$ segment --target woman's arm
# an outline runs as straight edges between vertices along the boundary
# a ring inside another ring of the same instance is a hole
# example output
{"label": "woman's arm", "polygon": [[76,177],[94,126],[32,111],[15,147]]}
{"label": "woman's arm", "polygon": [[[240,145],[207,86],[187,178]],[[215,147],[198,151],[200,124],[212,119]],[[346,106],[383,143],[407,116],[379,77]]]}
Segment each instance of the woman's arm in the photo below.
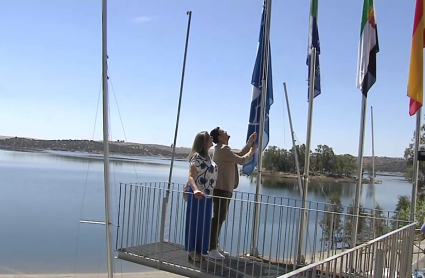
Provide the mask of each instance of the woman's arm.
{"label": "woman's arm", "polygon": [[194,193],[194,197],[197,199],[202,199],[203,195],[203,192],[199,190],[196,184],[196,180],[198,171],[195,165],[193,164],[192,163],[189,170],[189,174],[188,183],[189,185],[192,189]]}
{"label": "woman's arm", "polygon": [[193,192],[198,191],[199,191],[198,187],[197,187],[195,179],[196,179],[197,175],[197,170],[196,166],[192,164],[190,167],[189,172],[188,182],[191,187],[193,191]]}

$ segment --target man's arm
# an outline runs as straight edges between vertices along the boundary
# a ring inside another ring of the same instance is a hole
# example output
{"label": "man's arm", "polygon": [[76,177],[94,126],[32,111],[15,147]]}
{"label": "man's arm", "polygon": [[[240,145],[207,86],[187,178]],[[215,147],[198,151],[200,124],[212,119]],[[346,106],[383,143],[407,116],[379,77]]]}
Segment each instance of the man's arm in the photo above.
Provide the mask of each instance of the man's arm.
{"label": "man's arm", "polygon": [[235,152],[236,155],[242,156],[248,153],[253,143],[253,142],[248,141],[246,145],[244,146],[240,152]]}
{"label": "man's arm", "polygon": [[240,155],[232,151],[229,146],[223,146],[221,150],[223,159],[225,161],[231,161],[235,163],[240,165],[244,165],[245,164],[251,160],[254,152],[251,150],[249,150],[246,154],[242,155]]}
{"label": "man's arm", "polygon": [[250,149],[255,141],[257,137],[257,135],[255,131],[249,138],[247,143],[246,144],[242,149],[240,152],[236,152],[237,155],[242,156],[248,153]]}

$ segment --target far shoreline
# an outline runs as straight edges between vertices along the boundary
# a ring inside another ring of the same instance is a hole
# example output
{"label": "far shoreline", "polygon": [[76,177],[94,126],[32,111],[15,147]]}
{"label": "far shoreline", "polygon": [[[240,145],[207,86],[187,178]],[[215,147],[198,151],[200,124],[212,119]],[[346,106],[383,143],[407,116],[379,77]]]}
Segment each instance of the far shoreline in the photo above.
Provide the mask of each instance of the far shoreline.
{"label": "far shoreline", "polygon": [[[353,183],[357,182],[357,178],[355,177],[333,176],[329,176],[325,174],[319,174],[311,173],[309,177],[310,181],[332,182],[341,183]],[[288,180],[293,181],[299,179],[295,173],[285,172],[276,172],[267,170],[263,170],[261,175],[265,178],[283,180]],[[373,182],[367,178],[363,178],[362,184],[370,184]],[[256,175],[257,171],[254,170],[252,175]],[[394,172],[392,176],[398,176]],[[377,179],[374,179],[379,183],[381,182]],[[241,175],[246,176],[242,173],[241,171]]]}

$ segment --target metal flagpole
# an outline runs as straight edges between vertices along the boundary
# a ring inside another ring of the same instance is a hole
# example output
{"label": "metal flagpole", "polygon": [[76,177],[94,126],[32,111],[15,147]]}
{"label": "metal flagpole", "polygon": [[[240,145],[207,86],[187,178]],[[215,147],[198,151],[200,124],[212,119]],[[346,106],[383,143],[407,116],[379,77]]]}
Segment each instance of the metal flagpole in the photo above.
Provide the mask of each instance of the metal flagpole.
{"label": "metal flagpole", "polygon": [[110,215],[111,214],[110,207],[110,196],[109,157],[109,114],[108,85],[107,62],[108,57],[107,54],[107,0],[102,0],[102,78],[103,100],[103,133],[104,155],[104,183],[105,205],[105,220],[106,236],[107,258],[108,278],[113,278],[113,268],[112,245],[112,239]]}
{"label": "metal flagpole", "polygon": [[303,189],[299,166],[298,155],[296,147],[296,143],[294,135],[293,127],[292,122],[290,109],[288,96],[287,92],[286,83],[284,82],[283,84],[286,103],[291,132],[292,142],[296,168],[298,180],[298,185],[301,198],[303,195]]}
{"label": "metal flagpole", "polygon": [[186,37],[184,54],[182,71],[180,88],[178,106],[174,137],[172,149],[172,157],[171,159],[169,175],[167,188],[165,196],[163,199],[162,208],[162,212],[160,232],[160,250],[159,254],[160,258],[158,261],[159,267],[162,261],[163,248],[165,228],[165,224],[166,212],[170,191],[171,184],[172,180],[172,174],[175,157],[176,143],[178,132],[180,114],[183,91],[185,71],[187,55],[188,46],[190,30],[192,11],[187,11],[188,21]]}
{"label": "metal flagpole", "polygon": [[303,262],[302,249],[304,237],[305,224],[307,204],[307,194],[309,182],[310,153],[311,143],[312,118],[313,112],[314,90],[315,73],[316,65],[316,48],[312,47],[310,51],[310,63],[309,90],[309,98],[308,115],[307,130],[306,147],[305,154],[304,173],[303,178],[304,182],[302,198],[302,209],[300,223],[300,236],[298,244],[298,252],[297,263],[300,264]]}
{"label": "metal flagpole", "polygon": [[351,248],[354,248],[357,244],[357,235],[359,216],[360,209],[359,208],[360,205],[361,191],[363,176],[363,153],[364,145],[365,125],[366,117],[367,101],[367,97],[362,93],[362,104],[361,117],[360,126],[359,145],[357,161],[357,180],[355,197],[354,208],[354,212],[355,218],[352,224],[352,237]]}
{"label": "metal flagpole", "polygon": [[416,216],[416,205],[418,186],[418,178],[419,168],[418,153],[420,145],[420,139],[422,108],[420,108],[416,113],[416,128],[415,132],[414,149],[413,171],[412,184],[411,206],[410,209],[410,221],[414,221]]}
{"label": "metal flagpole", "polygon": [[255,195],[254,216],[253,230],[252,243],[252,248],[250,254],[252,256],[259,256],[258,247],[258,234],[259,212],[259,205],[260,201],[259,192],[262,181],[262,165],[263,143],[266,106],[268,85],[268,75],[270,40],[270,28],[271,8],[272,0],[266,0],[266,12],[263,37],[263,48],[264,52],[263,59],[263,71],[262,75],[261,96],[262,99],[260,113],[260,119],[258,139],[258,150],[257,173],[256,191]]}
{"label": "metal flagpole", "polygon": [[[302,182],[299,165],[298,154],[296,147],[296,143],[293,128],[291,115],[288,96],[287,91],[286,84],[285,82],[283,83],[285,96],[287,106],[288,116],[290,124],[291,134],[293,147],[293,151],[295,160],[297,175],[298,185],[300,193],[300,197],[302,198],[303,194],[303,187]],[[304,216],[303,223],[303,227],[306,227],[306,219]],[[299,241],[299,246],[298,247],[301,252],[302,249],[302,243],[300,246],[300,243],[303,241]],[[307,244],[309,244],[309,241],[307,241]],[[299,255],[301,257],[302,255],[303,254]]]}
{"label": "metal flagpole", "polygon": [[[169,191],[171,185],[173,166],[175,158],[176,141],[177,139],[179,123],[180,114],[181,106],[183,91],[184,80],[186,63],[188,44],[189,40],[190,28],[192,11],[188,11],[187,13],[188,17],[188,21],[186,37],[184,54],[182,71],[181,78],[180,91],[179,95],[178,108],[176,121],[174,138],[172,151],[172,155],[169,174],[168,183],[168,189]],[[167,192],[168,195],[168,190]]]}
{"label": "metal flagpole", "polygon": [[374,145],[374,134],[373,115],[373,108],[371,105],[371,126],[372,146],[372,180],[373,200],[373,207],[372,211],[373,215],[373,230],[374,238],[376,238],[376,228],[375,223],[376,217],[375,213],[376,205],[375,186],[375,164]]}

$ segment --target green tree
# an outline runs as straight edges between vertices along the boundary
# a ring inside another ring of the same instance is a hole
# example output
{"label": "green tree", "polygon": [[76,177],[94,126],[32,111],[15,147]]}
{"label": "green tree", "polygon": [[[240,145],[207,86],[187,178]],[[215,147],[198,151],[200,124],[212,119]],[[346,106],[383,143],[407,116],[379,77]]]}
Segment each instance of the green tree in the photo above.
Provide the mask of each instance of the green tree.
{"label": "green tree", "polygon": [[323,145],[322,148],[322,157],[321,161],[322,167],[323,167],[321,172],[324,173],[326,172],[330,174],[331,173],[333,172],[334,168],[333,161],[334,163],[334,156],[335,156],[334,152],[332,148],[326,145]]}
{"label": "green tree", "polygon": [[390,231],[390,227],[388,225],[387,218],[379,204],[375,207],[374,216],[374,218],[368,220],[372,222],[370,226],[371,226],[374,232],[376,237],[378,237],[387,233]]}
{"label": "green tree", "polygon": [[364,170],[367,171],[371,178],[372,176],[372,163],[369,163],[364,165]]}
{"label": "green tree", "polygon": [[314,168],[317,172],[321,172],[323,168],[321,161],[322,151],[322,145],[317,145],[316,149],[315,150],[316,163],[315,164],[316,167]]}
{"label": "green tree", "polygon": [[[413,174],[413,169],[414,147],[414,134],[413,137],[409,145],[405,150],[404,155],[408,169],[405,174],[406,178],[411,181]],[[424,194],[421,193],[425,191],[425,165],[424,161],[419,163],[418,182],[418,194],[422,199]],[[420,144],[424,144],[425,142],[425,124],[421,126],[420,135]]]}
{"label": "green tree", "polygon": [[393,219],[392,223],[392,227],[393,229],[397,229],[403,226],[404,226],[404,221],[408,221],[410,217],[410,200],[408,196],[398,196],[398,202],[396,206],[395,213],[392,218]]}
{"label": "green tree", "polygon": [[[395,212],[392,218],[392,228],[395,229],[402,227],[409,223],[410,217],[410,204],[411,206],[410,198],[405,195],[403,196],[398,196],[398,202],[396,206]],[[423,225],[425,216],[425,199],[418,199],[416,206],[416,214],[417,228],[419,228]]]}
{"label": "green tree", "polygon": [[[359,214],[357,230],[357,244],[366,242],[370,239],[368,235],[368,234],[364,232],[367,231],[369,227],[369,223],[366,221],[367,217],[367,214],[361,204],[359,207]],[[348,211],[348,215],[346,216],[344,230],[344,242],[349,246],[351,246],[353,227],[352,227],[355,220],[354,200],[352,202],[348,208],[347,213]]]}
{"label": "green tree", "polygon": [[304,169],[305,163],[305,156],[306,148],[305,144],[301,144],[303,145],[296,145],[297,152],[298,156],[299,164],[300,169]]}
{"label": "green tree", "polygon": [[356,158],[348,154],[344,154],[337,157],[337,168],[336,166],[337,172],[338,174],[346,176],[351,176],[355,173],[356,167]]}
{"label": "green tree", "polygon": [[322,236],[321,240],[330,246],[330,248],[334,248],[336,244],[341,241],[342,224],[341,219],[341,214],[343,211],[343,207],[341,203],[340,197],[337,193],[333,193],[330,197],[328,204],[325,205],[323,217],[319,224],[322,230]]}
{"label": "green tree", "polygon": [[[353,156],[347,154],[343,155],[335,155],[333,148],[326,145],[318,145],[314,153],[310,150],[311,164],[311,169],[317,172],[327,174],[329,175],[350,176],[355,172],[356,166],[355,164],[356,160]],[[267,170],[277,172],[295,172],[296,170],[295,159],[292,148],[289,150],[279,148],[276,146],[271,146],[265,150],[263,160],[263,167]],[[304,144],[300,145],[297,145],[296,148],[299,160],[299,166],[302,172],[304,170],[305,160],[305,154],[306,148]]]}

